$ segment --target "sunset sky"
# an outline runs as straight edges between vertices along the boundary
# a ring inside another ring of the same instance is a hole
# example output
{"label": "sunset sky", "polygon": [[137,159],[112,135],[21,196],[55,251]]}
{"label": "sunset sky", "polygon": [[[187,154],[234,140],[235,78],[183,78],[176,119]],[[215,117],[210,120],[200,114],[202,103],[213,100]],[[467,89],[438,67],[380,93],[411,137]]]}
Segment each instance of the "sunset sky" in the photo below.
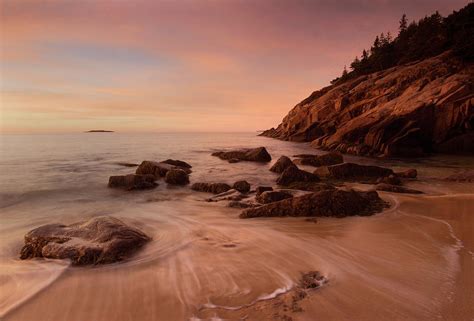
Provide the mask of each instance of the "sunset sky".
{"label": "sunset sky", "polygon": [[329,84],[330,80],[340,75],[343,67],[372,42],[377,33],[388,31],[396,35],[399,17],[405,12],[411,21],[438,10],[445,15],[464,6],[468,0],[393,0],[235,1],[231,0],[171,1],[118,1],[106,0],[56,1],[0,0],[1,130],[5,133],[75,132],[91,129],[108,129],[126,132],[193,131],[253,131],[276,126],[290,108],[314,91]]}

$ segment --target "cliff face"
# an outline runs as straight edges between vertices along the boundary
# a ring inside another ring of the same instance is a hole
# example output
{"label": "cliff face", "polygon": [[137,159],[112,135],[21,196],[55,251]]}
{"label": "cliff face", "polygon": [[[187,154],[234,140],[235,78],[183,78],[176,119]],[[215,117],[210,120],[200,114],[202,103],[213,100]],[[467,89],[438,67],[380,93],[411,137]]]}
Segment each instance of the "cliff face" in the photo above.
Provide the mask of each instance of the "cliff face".
{"label": "cliff face", "polygon": [[260,135],[291,141],[311,141],[314,147],[361,155],[388,156],[417,156],[432,152],[455,153],[474,153],[474,64],[464,64],[447,52],[439,56],[360,77],[341,84],[327,87],[315,92],[292,109],[278,127],[265,131]]}

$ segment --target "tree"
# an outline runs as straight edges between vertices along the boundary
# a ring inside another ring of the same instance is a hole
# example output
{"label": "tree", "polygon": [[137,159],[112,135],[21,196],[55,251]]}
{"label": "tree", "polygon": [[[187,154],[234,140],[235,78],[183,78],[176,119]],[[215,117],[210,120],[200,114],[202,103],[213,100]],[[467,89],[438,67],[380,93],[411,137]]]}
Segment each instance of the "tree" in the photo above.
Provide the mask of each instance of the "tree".
{"label": "tree", "polygon": [[348,72],[346,66],[347,65],[345,65],[343,70],[341,78],[344,79],[348,76]]}
{"label": "tree", "polygon": [[399,35],[406,31],[408,26],[408,21],[406,15],[407,14],[403,14],[399,22]]}
{"label": "tree", "polygon": [[367,61],[369,57],[369,56],[368,52],[364,49],[362,53],[362,61]]}
{"label": "tree", "polygon": [[359,69],[360,65],[360,61],[357,55],[352,63],[351,62],[350,68],[355,71],[357,71]]}

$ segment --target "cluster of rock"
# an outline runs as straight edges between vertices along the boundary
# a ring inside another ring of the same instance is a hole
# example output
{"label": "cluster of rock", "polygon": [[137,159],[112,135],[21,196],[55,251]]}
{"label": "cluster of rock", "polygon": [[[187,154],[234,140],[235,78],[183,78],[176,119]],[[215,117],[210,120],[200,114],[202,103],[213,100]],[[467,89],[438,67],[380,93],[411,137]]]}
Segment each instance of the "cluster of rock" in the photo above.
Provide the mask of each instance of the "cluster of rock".
{"label": "cluster of rock", "polygon": [[149,189],[158,186],[157,179],[164,178],[165,182],[171,185],[185,185],[189,183],[189,176],[192,166],[185,162],[180,160],[167,159],[167,160],[161,162],[149,161],[146,160],[141,163],[136,170],[135,174],[112,176],[110,177],[108,186],[112,188],[119,188],[129,190],[134,190]]}
{"label": "cluster of rock", "polygon": [[418,156],[433,152],[474,154],[474,88],[472,80],[474,76],[474,64],[465,64],[447,52],[438,56],[414,63],[403,65],[360,77],[316,91],[293,108],[276,128],[265,131],[261,135],[280,139],[294,141],[306,141],[319,148],[360,155],[387,156]]}

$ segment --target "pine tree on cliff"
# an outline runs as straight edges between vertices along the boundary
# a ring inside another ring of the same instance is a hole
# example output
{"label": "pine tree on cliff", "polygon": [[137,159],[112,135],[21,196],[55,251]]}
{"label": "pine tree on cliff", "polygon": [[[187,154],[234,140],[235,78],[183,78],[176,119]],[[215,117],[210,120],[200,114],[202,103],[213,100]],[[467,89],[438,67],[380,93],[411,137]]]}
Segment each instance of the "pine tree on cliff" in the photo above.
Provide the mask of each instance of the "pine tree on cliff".
{"label": "pine tree on cliff", "polygon": [[406,31],[408,26],[408,22],[406,14],[403,14],[399,22],[399,35]]}

